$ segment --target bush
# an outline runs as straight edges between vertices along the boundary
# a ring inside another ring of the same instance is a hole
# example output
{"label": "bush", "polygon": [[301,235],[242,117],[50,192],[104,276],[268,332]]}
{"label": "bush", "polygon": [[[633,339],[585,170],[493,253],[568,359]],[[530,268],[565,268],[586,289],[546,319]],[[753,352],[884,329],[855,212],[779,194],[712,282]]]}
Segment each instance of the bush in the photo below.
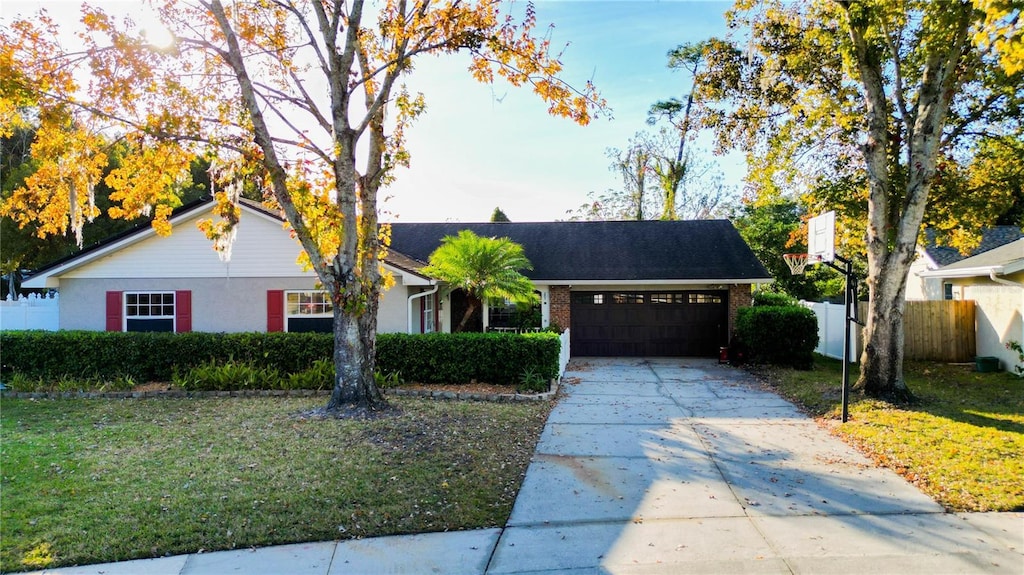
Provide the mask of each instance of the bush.
{"label": "bush", "polygon": [[278,371],[273,368],[260,368],[251,363],[229,361],[223,364],[212,360],[207,363],[189,369],[182,375],[176,370],[172,377],[172,381],[174,385],[183,389],[193,391],[224,391],[266,389],[279,389],[283,381]]}
{"label": "bush", "polygon": [[[182,381],[192,381],[190,389],[209,389],[203,381],[224,381],[222,390],[243,389],[261,379],[263,388],[330,389],[333,379],[333,334],[305,333],[135,333],[72,331],[0,331],[0,347],[3,351],[0,373],[6,383],[17,373],[16,388],[37,387],[44,381],[71,380],[121,381],[126,382],[171,381],[175,376]],[[516,384],[523,370],[530,369],[547,379],[557,376],[559,338],[552,333],[512,334],[471,334],[379,334],[377,338],[377,369],[385,375],[398,374],[405,380],[427,383],[467,383],[473,380],[502,384]]]}
{"label": "bush", "polygon": [[752,306],[793,306],[798,304],[797,300],[793,297],[785,293],[764,291],[757,291],[753,293]]}
{"label": "bush", "polygon": [[789,366],[799,369],[810,369],[813,365],[813,354],[818,342],[818,330],[817,321],[813,311],[801,306],[757,306],[738,309],[733,347],[749,362]]}
{"label": "bush", "polygon": [[491,333],[440,333],[420,335],[400,334],[380,334],[377,343],[377,368],[384,373],[398,372],[405,380],[423,383],[468,383],[474,380],[496,384],[518,384],[521,372],[531,368],[541,377],[549,379],[557,376],[560,343],[558,335],[542,332],[525,334]]}

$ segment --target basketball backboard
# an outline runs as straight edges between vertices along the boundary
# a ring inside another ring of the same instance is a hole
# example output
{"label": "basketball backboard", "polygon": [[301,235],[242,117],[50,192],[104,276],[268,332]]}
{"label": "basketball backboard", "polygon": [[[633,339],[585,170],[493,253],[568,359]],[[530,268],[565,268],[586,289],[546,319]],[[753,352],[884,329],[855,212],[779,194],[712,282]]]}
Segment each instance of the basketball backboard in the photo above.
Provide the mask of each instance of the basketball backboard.
{"label": "basketball backboard", "polygon": [[835,211],[830,211],[814,217],[808,221],[808,253],[810,257],[817,257],[822,262],[832,262],[835,258]]}

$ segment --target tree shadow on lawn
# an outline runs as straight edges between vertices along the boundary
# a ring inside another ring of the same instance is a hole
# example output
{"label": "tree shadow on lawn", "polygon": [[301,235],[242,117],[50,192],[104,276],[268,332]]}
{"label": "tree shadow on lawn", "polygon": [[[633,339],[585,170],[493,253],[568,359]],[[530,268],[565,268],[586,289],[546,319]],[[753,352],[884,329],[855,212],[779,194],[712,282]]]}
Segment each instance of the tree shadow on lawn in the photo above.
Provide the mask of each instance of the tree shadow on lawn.
{"label": "tree shadow on lawn", "polygon": [[907,362],[907,383],[919,399],[916,403],[905,408],[911,411],[922,412],[979,427],[988,427],[1000,431],[1024,435],[1024,379],[1008,373],[981,373],[973,371],[972,366],[926,362]]}

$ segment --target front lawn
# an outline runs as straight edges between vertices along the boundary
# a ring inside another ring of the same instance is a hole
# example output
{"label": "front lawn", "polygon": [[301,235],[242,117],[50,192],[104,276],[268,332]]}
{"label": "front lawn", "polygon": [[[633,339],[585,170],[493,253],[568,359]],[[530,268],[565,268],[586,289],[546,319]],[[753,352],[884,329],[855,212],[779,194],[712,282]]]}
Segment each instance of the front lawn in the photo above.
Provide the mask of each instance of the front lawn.
{"label": "front lawn", "polygon": [[[762,371],[766,378],[779,392],[802,405],[810,414],[821,417],[835,434],[858,446],[876,461],[897,471],[948,509],[958,511],[1024,511],[1024,379],[1008,373],[976,373],[971,366],[909,361],[905,367],[906,381],[919,402],[909,406],[897,406],[851,394],[849,423],[840,425],[841,362],[818,356],[813,371],[770,369]],[[859,366],[853,365],[851,385],[857,378]]]}
{"label": "front lawn", "polygon": [[244,398],[115,400],[30,400],[5,398],[2,402],[0,460],[0,572],[286,543],[500,526],[506,521],[551,405],[547,402],[511,403],[446,402],[391,397],[401,415],[370,420],[303,420],[294,415],[322,404],[323,398]]}

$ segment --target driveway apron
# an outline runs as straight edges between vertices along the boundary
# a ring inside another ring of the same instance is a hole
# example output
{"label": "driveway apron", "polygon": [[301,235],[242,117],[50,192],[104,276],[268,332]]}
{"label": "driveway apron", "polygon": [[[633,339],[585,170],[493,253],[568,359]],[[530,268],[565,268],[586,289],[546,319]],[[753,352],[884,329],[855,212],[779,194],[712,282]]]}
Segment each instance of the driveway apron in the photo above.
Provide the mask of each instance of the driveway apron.
{"label": "driveway apron", "polygon": [[508,523],[488,564],[487,573],[567,572],[572,573],[873,573],[1024,572],[1024,514],[952,515],[889,469],[878,468],[857,451],[832,436],[778,395],[764,390],[745,372],[706,359],[575,359],[562,386],[564,396],[551,413]]}

